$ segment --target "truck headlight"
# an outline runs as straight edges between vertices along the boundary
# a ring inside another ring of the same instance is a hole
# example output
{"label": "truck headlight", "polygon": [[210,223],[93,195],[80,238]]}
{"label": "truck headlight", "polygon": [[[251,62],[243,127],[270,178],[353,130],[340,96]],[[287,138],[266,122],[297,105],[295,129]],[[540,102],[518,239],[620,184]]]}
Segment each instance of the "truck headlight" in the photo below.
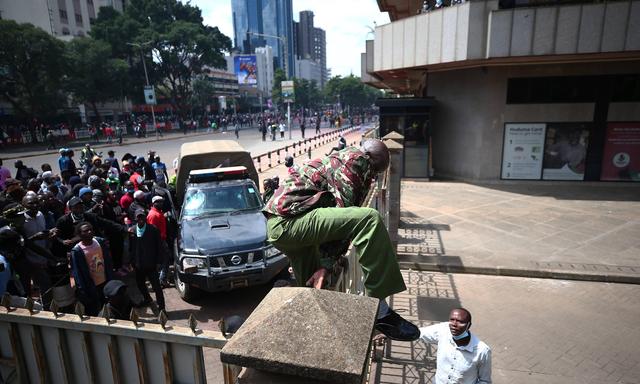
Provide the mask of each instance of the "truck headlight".
{"label": "truck headlight", "polygon": [[280,251],[276,248],[272,246],[265,248],[264,252],[265,258],[270,258],[276,256],[280,254]]}
{"label": "truck headlight", "polygon": [[204,258],[185,257],[182,259],[183,269],[196,268],[200,269],[201,268],[206,268],[206,259]]}

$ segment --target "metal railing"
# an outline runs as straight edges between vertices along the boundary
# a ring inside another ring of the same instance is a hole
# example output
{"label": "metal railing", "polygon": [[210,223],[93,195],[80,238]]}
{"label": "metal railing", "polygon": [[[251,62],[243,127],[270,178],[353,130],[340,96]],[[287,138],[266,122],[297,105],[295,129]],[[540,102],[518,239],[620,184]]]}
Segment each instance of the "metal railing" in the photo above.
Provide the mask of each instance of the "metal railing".
{"label": "metal railing", "polygon": [[[166,316],[162,311],[157,324],[139,321],[136,314],[132,310],[132,321],[114,320],[108,314],[105,318],[84,316],[81,304],[76,307],[76,315],[33,310],[33,305],[27,304],[26,308],[12,308],[7,298],[3,298],[0,310],[0,382],[35,383],[206,383],[203,348],[221,349],[227,341],[220,333],[198,329],[197,323],[192,314],[189,319],[189,329],[166,324]],[[227,367],[223,367],[224,382],[228,384],[235,382],[234,373]]]}
{"label": "metal railing", "polygon": [[305,154],[311,159],[311,151],[336,139],[340,136],[360,129],[359,126],[348,127],[332,130],[311,138],[300,140],[289,145],[252,157],[256,168],[259,173],[275,167],[284,162],[287,155],[295,157]]}

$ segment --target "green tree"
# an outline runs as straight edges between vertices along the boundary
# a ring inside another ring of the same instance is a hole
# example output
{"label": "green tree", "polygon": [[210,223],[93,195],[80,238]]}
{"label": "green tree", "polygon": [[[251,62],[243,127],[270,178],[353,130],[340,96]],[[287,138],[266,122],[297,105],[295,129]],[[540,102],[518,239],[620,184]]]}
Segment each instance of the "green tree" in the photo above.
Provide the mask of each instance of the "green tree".
{"label": "green tree", "polygon": [[119,99],[122,95],[122,86],[126,78],[128,67],[127,63],[121,59],[112,58],[111,46],[107,42],[86,38],[76,38],[67,45],[65,55],[68,66],[68,75],[65,82],[65,88],[72,94],[75,101],[81,103],[86,103],[90,105],[96,117],[97,123],[101,122],[101,117],[98,110],[98,104]]}
{"label": "green tree", "polygon": [[273,86],[271,94],[272,98],[273,105],[281,105],[283,102],[281,90],[281,82],[287,79],[286,75],[283,69],[277,68],[274,73],[274,79]]}
{"label": "green tree", "polygon": [[64,96],[61,90],[60,81],[63,77],[64,69],[63,55],[64,51],[64,43],[31,24],[19,24],[13,21],[5,20],[0,20],[0,77],[0,98],[11,104],[17,115],[22,117],[29,121],[29,127],[33,142],[37,141],[35,134],[35,120],[43,120],[54,116],[64,104]]}
{"label": "green tree", "polygon": [[215,88],[211,81],[205,76],[200,75],[192,81],[192,89],[193,89],[191,102],[193,107],[197,108],[197,113],[203,113],[206,111],[206,107],[214,102],[215,98]]}
{"label": "green tree", "polygon": [[131,0],[122,14],[101,11],[92,32],[92,36],[109,42],[119,54],[126,55],[131,65],[139,68],[140,48],[125,48],[129,42],[144,45],[144,55],[151,81],[158,86],[159,94],[167,98],[174,108],[183,118],[188,114],[192,88],[192,79],[203,72],[205,66],[220,68],[227,66],[222,53],[231,49],[231,40],[215,27],[204,26],[200,8],[175,0]]}
{"label": "green tree", "polygon": [[321,104],[322,96],[320,91],[315,80],[311,80],[294,78],[295,96],[295,103],[296,107],[309,108],[314,108]]}
{"label": "green tree", "polygon": [[344,78],[340,76],[336,76],[330,79],[327,83],[324,90],[326,99],[332,103],[339,101],[343,108],[347,106],[354,108],[368,107],[374,103],[376,98],[381,97],[382,93],[378,90],[362,83],[359,77],[351,75]]}

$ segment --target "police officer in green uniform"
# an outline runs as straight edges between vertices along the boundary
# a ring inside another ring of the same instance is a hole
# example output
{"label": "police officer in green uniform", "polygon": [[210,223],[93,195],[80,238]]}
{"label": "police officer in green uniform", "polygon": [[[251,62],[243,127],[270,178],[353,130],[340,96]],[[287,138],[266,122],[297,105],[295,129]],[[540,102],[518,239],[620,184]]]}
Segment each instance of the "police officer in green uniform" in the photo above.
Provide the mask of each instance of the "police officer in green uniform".
{"label": "police officer in green uniform", "polygon": [[371,139],[364,141],[361,148],[348,147],[325,158],[311,161],[291,173],[265,205],[264,212],[268,219],[268,241],[287,255],[290,260],[298,285],[306,285],[321,289],[334,260],[323,256],[322,247],[327,244],[339,244],[349,240],[355,247],[359,263],[363,268],[364,285],[368,295],[381,299],[376,328],[391,339],[409,341],[416,340],[420,335],[417,327],[404,319],[388,307],[384,298],[406,289],[388,233],[378,212],[372,208],[361,207],[367,195],[376,174],[384,171],[389,165],[389,151],[381,140]]}

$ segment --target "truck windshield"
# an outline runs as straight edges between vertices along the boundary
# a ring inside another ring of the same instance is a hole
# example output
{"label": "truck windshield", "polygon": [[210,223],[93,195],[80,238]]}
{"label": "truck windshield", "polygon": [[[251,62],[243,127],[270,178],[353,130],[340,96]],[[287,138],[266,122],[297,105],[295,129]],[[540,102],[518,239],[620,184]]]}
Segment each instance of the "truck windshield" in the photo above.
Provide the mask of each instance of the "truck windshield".
{"label": "truck windshield", "polygon": [[189,188],[186,192],[182,212],[182,216],[191,217],[212,214],[225,213],[243,210],[260,209],[262,206],[258,191],[252,185],[244,184],[243,185],[221,186],[217,186],[209,188]]}

